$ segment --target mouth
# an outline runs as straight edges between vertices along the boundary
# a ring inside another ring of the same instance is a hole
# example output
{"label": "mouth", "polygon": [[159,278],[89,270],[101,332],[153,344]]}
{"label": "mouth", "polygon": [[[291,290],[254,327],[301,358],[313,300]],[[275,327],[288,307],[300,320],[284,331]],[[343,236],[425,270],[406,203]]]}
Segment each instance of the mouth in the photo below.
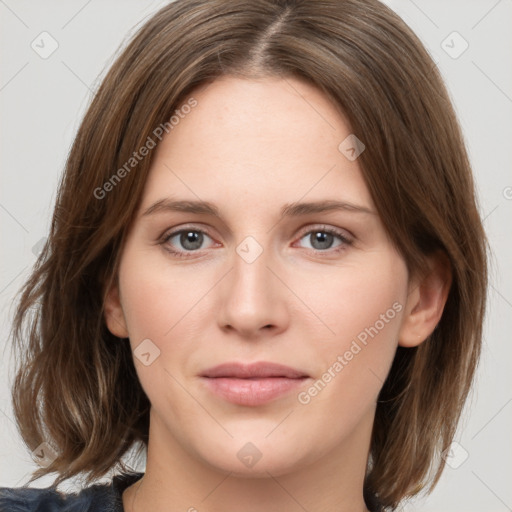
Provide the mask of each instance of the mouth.
{"label": "mouth", "polygon": [[235,404],[247,406],[255,406],[262,405],[289,393],[303,384],[310,376],[306,373],[297,369],[275,363],[263,362],[248,364],[234,362],[219,365],[205,371],[200,376],[210,392],[225,400]]}

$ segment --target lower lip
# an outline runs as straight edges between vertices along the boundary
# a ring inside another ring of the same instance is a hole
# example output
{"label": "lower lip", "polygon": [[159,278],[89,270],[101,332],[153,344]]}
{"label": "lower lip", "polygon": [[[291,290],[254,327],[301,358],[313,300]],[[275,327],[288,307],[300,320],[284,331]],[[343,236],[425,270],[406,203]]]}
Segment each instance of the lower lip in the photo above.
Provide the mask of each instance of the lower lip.
{"label": "lower lip", "polygon": [[223,377],[215,378],[206,378],[203,379],[211,391],[232,403],[240,405],[251,406],[256,406],[264,404],[290,392],[302,385],[307,378],[290,378],[280,377],[266,378],[244,379]]}

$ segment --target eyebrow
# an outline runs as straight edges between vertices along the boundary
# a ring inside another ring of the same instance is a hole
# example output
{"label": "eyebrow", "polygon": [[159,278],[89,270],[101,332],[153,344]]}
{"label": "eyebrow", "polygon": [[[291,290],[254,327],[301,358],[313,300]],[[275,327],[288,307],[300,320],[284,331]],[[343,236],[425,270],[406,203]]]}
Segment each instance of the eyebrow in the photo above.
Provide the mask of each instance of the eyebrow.
{"label": "eyebrow", "polygon": [[[376,212],[365,206],[343,201],[333,200],[324,200],[320,201],[287,203],[281,208],[280,217],[282,219],[286,217],[297,217],[311,214],[328,212],[333,211],[344,211],[376,215]],[[206,201],[184,200],[173,200],[166,198],[157,201],[150,206],[143,212],[142,216],[147,216],[168,211],[210,215],[223,219],[217,206],[212,203]]]}

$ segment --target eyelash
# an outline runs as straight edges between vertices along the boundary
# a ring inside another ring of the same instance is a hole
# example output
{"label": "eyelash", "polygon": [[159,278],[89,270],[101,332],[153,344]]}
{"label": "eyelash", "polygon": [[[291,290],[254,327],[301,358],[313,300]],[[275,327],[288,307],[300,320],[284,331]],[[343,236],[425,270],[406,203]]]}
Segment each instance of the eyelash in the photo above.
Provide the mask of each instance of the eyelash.
{"label": "eyelash", "polygon": [[[301,233],[299,240],[313,233],[324,233],[332,235],[339,238],[341,242],[340,245],[333,249],[320,250],[312,249],[315,253],[321,253],[338,254],[353,244],[353,240],[349,239],[344,233],[337,229],[327,226],[320,226]],[[173,237],[182,233],[191,232],[204,234],[211,238],[207,231],[201,229],[197,229],[193,227],[186,227],[164,235],[158,243],[163,246],[165,250],[174,256],[180,258],[189,258],[193,257],[194,253],[199,253],[199,250],[191,251],[180,251],[173,249],[166,245]]]}

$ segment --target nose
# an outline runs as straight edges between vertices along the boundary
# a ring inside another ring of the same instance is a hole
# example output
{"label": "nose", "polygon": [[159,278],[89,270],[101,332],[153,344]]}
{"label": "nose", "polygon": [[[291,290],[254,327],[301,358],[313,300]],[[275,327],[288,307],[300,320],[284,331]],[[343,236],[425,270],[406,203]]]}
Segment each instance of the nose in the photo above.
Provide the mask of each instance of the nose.
{"label": "nose", "polygon": [[270,249],[264,249],[262,244],[257,244],[253,242],[246,245],[240,244],[232,257],[232,266],[231,270],[222,281],[218,297],[219,304],[218,321],[219,327],[224,330],[236,332],[241,337],[248,339],[254,339],[264,336],[273,336],[287,329],[289,321],[289,301],[293,295],[282,282],[286,282],[285,271],[272,255]]}

